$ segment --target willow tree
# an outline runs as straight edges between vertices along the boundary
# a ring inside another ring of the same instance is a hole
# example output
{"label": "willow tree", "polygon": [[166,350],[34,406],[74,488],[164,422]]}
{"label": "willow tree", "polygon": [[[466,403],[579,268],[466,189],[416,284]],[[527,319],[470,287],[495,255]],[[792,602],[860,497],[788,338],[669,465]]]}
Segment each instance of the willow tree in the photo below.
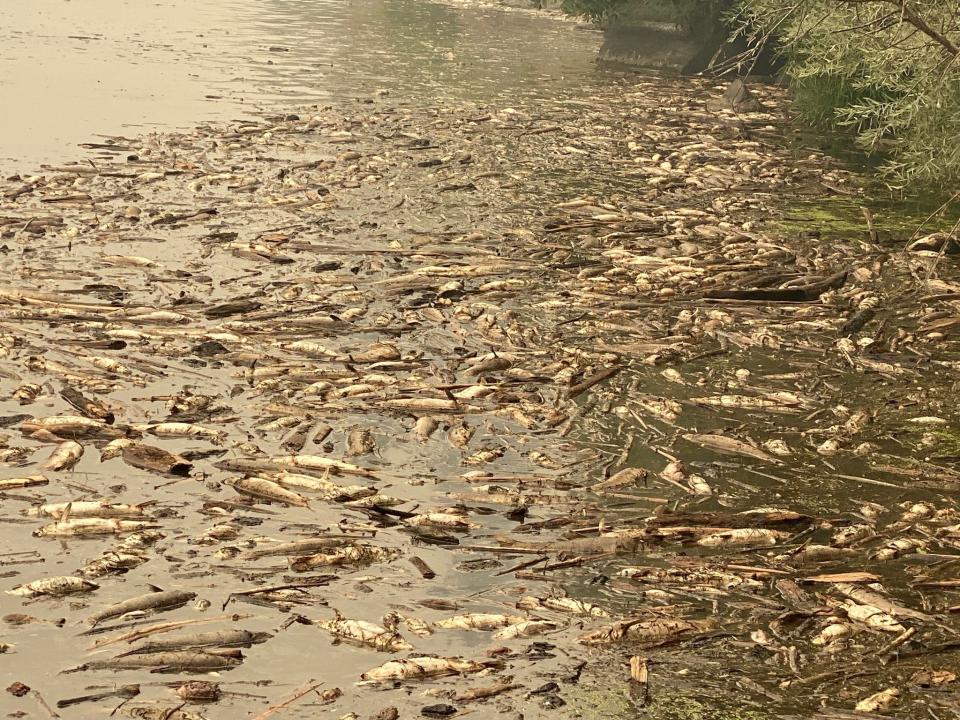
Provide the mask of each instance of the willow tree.
{"label": "willow tree", "polygon": [[[960,192],[960,0],[563,0],[568,10],[615,23],[618,14],[632,7],[654,12],[666,6],[679,18],[722,18],[734,32],[750,40],[750,48],[775,44],[786,61],[786,73],[797,96],[796,107],[811,121],[850,127],[865,150],[884,154],[884,171],[889,184],[901,187],[939,186]],[[749,56],[740,58],[739,71],[749,72]],[[723,69],[731,69],[731,57],[723,56]]]}
{"label": "willow tree", "polygon": [[811,118],[850,127],[856,132],[859,143],[869,150],[883,152],[887,159],[884,169],[889,182],[896,186],[945,186],[956,192],[960,177],[960,0],[741,0],[739,17],[744,31],[778,43],[787,60],[787,70],[798,97],[798,107]]}

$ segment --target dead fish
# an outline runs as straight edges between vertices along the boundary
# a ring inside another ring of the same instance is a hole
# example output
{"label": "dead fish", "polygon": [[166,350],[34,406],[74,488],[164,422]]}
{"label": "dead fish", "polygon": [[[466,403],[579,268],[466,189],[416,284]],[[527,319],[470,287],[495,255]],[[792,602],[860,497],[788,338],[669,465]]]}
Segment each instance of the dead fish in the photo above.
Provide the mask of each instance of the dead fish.
{"label": "dead fish", "polygon": [[81,518],[61,520],[39,528],[32,533],[34,537],[75,537],[129,533],[160,527],[144,521],[124,520],[113,518],[88,517]]}
{"label": "dead fish", "polygon": [[355,398],[376,393],[380,390],[380,386],[369,383],[356,383],[335,390],[331,392],[329,397],[333,399],[350,398]]}
{"label": "dead fish", "polygon": [[92,626],[95,626],[102,621],[122,616],[131,612],[140,612],[144,611],[159,612],[179,608],[196,597],[196,593],[177,590],[170,591],[157,591],[148,593],[113,604],[87,618],[86,622]]}
{"label": "dead fish", "polygon": [[853,626],[847,623],[834,622],[828,625],[818,632],[811,640],[812,645],[824,646],[828,645],[849,636],[853,633]]}
{"label": "dead fish", "polygon": [[333,501],[342,501],[370,495],[377,491],[373,488],[358,485],[342,486],[326,479],[283,471],[274,475],[264,477],[288,489],[303,490],[320,495],[321,499]]}
{"label": "dead fish", "polygon": [[396,398],[383,401],[379,403],[382,407],[411,412],[446,413],[461,413],[465,414],[481,412],[481,408],[461,402],[455,399],[439,398]]}
{"label": "dead fish", "polygon": [[412,650],[413,646],[397,633],[370,622],[358,620],[345,619],[339,616],[333,620],[317,622],[316,626],[340,638],[371,647],[377,650],[387,652],[396,652]]}
{"label": "dead fish", "polygon": [[100,450],[100,462],[104,462],[122,455],[125,448],[135,443],[130,438],[118,438],[110,442]]}
{"label": "dead fish", "polygon": [[679,567],[665,568],[628,566],[623,568],[618,572],[619,576],[642,582],[662,584],[679,584],[697,587],[718,587],[726,589],[742,589],[759,590],[766,586],[763,582],[744,576],[707,567],[685,568]]}
{"label": "dead fish", "polygon": [[119,549],[105,552],[101,557],[92,560],[82,567],[77,573],[87,578],[97,578],[112,574],[124,573],[147,562],[149,557],[141,551]]}
{"label": "dead fish", "polygon": [[871,559],[881,561],[891,560],[923,550],[926,546],[924,542],[918,539],[900,537],[892,540],[871,555]]}
{"label": "dead fish", "polygon": [[481,399],[497,393],[498,387],[494,385],[473,385],[467,387],[452,394],[452,397],[461,400]]}
{"label": "dead fish", "polygon": [[337,356],[336,352],[317,342],[303,340],[289,343],[282,343],[281,347],[286,350],[293,352],[302,354],[314,358],[332,358]]}
{"label": "dead fish", "polygon": [[157,266],[156,262],[148,258],[140,256],[104,255],[100,257],[104,263],[111,265],[131,267],[151,268]]}
{"label": "dead fish", "polygon": [[319,553],[309,556],[295,558],[289,561],[289,568],[295,572],[303,572],[314,568],[341,565],[366,565],[393,560],[399,553],[381,547],[366,545],[355,545]]}
{"label": "dead fish", "polygon": [[483,448],[465,457],[462,461],[464,465],[473,466],[485,465],[494,461],[502,457],[505,453],[504,447],[496,447],[494,448]]}
{"label": "dead fish", "polygon": [[284,415],[262,425],[258,428],[262,433],[270,435],[290,429],[298,426],[303,422],[303,418],[299,415]]}
{"label": "dead fish", "polygon": [[123,448],[122,455],[123,461],[134,467],[162,474],[169,474],[181,476],[188,476],[192,469],[192,463],[177,455],[172,454],[159,448],[139,443],[133,443]]}
{"label": "dead fish", "polygon": [[291,455],[271,458],[271,462],[286,466],[292,466],[297,468],[327,471],[334,473],[340,473],[365,477],[374,478],[375,476],[372,470],[334,459],[313,455]]}
{"label": "dead fish", "polygon": [[797,413],[815,406],[812,402],[789,392],[780,391],[761,396],[729,395],[690,398],[690,401],[696,404],[716,407],[742,409],[740,410],[778,413]]}
{"label": "dead fish", "polygon": [[90,592],[98,589],[99,585],[83,579],[71,576],[58,576],[38,580],[17,586],[10,590],[6,591],[7,594],[27,598],[46,596],[56,597],[75,593]]}
{"label": "dead fish", "polygon": [[126,504],[113,504],[106,501],[73,501],[65,503],[49,503],[24,510],[23,514],[32,517],[40,517],[47,516],[57,519],[62,518],[69,508],[69,518],[126,518],[143,517],[144,509],[149,503],[143,503],[134,505]]}
{"label": "dead fish", "polygon": [[512,690],[522,688],[522,685],[504,681],[489,686],[473,688],[460,692],[454,696],[454,700],[458,702],[468,702],[493,697]]}
{"label": "dead fish", "polygon": [[687,478],[687,483],[690,489],[695,495],[706,496],[712,495],[713,491],[711,487],[704,478],[696,474],[690,474]]}
{"label": "dead fish", "polygon": [[556,611],[592,617],[609,617],[609,613],[599,606],[583,601],[571,598],[559,597],[538,598],[527,596],[517,602],[517,608],[527,610],[538,610],[544,608]]}
{"label": "dead fish", "polygon": [[227,435],[226,431],[217,430],[192,423],[178,422],[166,422],[146,427],[146,431],[158,437],[179,438],[200,438],[208,440],[214,444],[220,444],[226,439]]}
{"label": "dead fish", "polygon": [[130,534],[120,542],[119,546],[124,549],[140,549],[148,547],[165,538],[164,534],[158,530],[146,530]]}
{"label": "dead fish", "polygon": [[479,672],[493,665],[492,663],[467,661],[456,658],[448,658],[423,656],[389,661],[362,674],[361,680],[372,682],[385,682]]}
{"label": "dead fish", "polygon": [[751,444],[721,435],[713,434],[685,434],[681,436],[686,440],[702,447],[719,453],[739,455],[778,464],[782,464],[780,460]]}
{"label": "dead fish", "polygon": [[737,546],[774,545],[790,537],[790,533],[762,528],[735,528],[705,535],[697,540],[697,544],[706,547]]}
{"label": "dead fish", "polygon": [[837,547],[845,547],[852,544],[861,539],[875,535],[876,531],[873,526],[866,524],[860,523],[841,528],[836,531],[831,538],[831,544]]}
{"label": "dead fish", "polygon": [[421,443],[426,443],[439,426],[439,420],[430,416],[425,416],[418,418],[411,432],[414,439]]}
{"label": "dead fish", "polygon": [[297,507],[310,507],[307,499],[297,493],[286,489],[277,483],[261,477],[235,479],[226,483],[242,494],[257,499],[281,503]]}
{"label": "dead fish", "polygon": [[298,556],[339,547],[347,543],[347,540],[340,538],[319,538],[313,539],[283,543],[256,549],[243,553],[240,559],[251,560],[274,556]]}
{"label": "dead fish", "polygon": [[590,632],[580,636],[579,642],[586,645],[601,645],[626,640],[647,647],[653,647],[672,643],[714,628],[710,621],[689,621],[677,619],[654,619],[652,620],[628,620],[615,623]]}
{"label": "dead fish", "polygon": [[33,402],[42,394],[43,390],[41,386],[33,383],[19,386],[12,394],[13,399],[17,400],[20,405],[27,405]]}
{"label": "dead fish", "polygon": [[404,519],[404,525],[414,528],[433,527],[464,531],[481,527],[471,522],[460,514],[449,512],[437,512],[435,513],[427,513]]}
{"label": "dead fish", "polygon": [[776,560],[780,562],[807,563],[813,563],[837,560],[856,556],[857,552],[852,549],[814,544],[809,544],[799,548],[794,552],[776,556]]}
{"label": "dead fish", "polygon": [[21,423],[20,428],[26,433],[32,433],[38,431],[46,431],[63,438],[70,439],[79,437],[100,435],[113,429],[102,421],[80,416],[53,416],[44,418],[37,418]]}
{"label": "dead fish", "polygon": [[512,624],[494,633],[493,638],[499,640],[504,640],[536,636],[548,631],[557,629],[559,627],[558,623],[540,620],[525,620],[518,623]]}
{"label": "dead fish", "polygon": [[206,632],[180,637],[167,638],[143,644],[124,653],[121,657],[134,654],[142,654],[211,648],[247,647],[265,642],[274,636],[271,633],[235,629],[230,630]]}
{"label": "dead fish", "polygon": [[19,489],[46,485],[50,482],[46,477],[39,475],[18,478],[0,479],[0,491]]}
{"label": "dead fish", "polygon": [[855,707],[855,712],[870,713],[874,713],[888,708],[895,704],[900,697],[901,691],[895,687],[890,687],[869,696],[858,702]]}
{"label": "dead fish", "polygon": [[497,356],[483,359],[475,363],[464,372],[468,376],[478,376],[486,373],[509,369],[512,365],[511,361],[503,357]]}
{"label": "dead fish", "polygon": [[[354,508],[374,508],[378,507],[383,508],[395,507],[406,503],[409,501],[402,498],[380,494],[375,492],[373,494],[365,493],[354,499],[342,501],[344,506]],[[362,488],[365,490],[372,490],[369,488]]]}
{"label": "dead fish", "polygon": [[[926,613],[918,611],[891,600],[882,594],[869,588],[851,584],[855,580],[845,581],[836,578],[833,589],[846,597],[863,605],[869,605],[880,609],[896,617],[910,618],[924,622],[929,622],[933,620],[932,616]],[[865,579],[868,583],[880,582],[876,579]]]}
{"label": "dead fish", "polygon": [[365,350],[360,352],[337,356],[336,360],[339,362],[358,363],[375,363],[387,361],[399,361],[401,357],[400,351],[394,345],[387,343],[376,343]]}
{"label": "dead fish", "polygon": [[467,613],[440,620],[434,623],[435,627],[443,629],[455,629],[489,631],[503,628],[525,621],[523,617],[491,613]]}
{"label": "dead fish", "polygon": [[62,389],[60,393],[61,397],[83,415],[92,419],[103,421],[107,424],[112,424],[115,418],[113,412],[107,407],[98,401],[86,397],[80,392],[74,388],[67,386]]}
{"label": "dead fish", "polygon": [[221,696],[221,692],[219,684],[205,681],[188,681],[177,687],[175,691],[180,698],[187,702],[202,703],[216,702]]}
{"label": "dead fish", "polygon": [[353,428],[348,432],[346,443],[346,455],[352,457],[367,454],[375,451],[377,447],[376,442],[372,433],[368,428]]}
{"label": "dead fish", "polygon": [[433,634],[433,630],[427,622],[419,618],[408,616],[402,616],[402,620],[408,631],[419,637],[428,637]]}
{"label": "dead fish", "polygon": [[682,412],[683,406],[677,401],[651,395],[642,395],[630,399],[648,414],[669,424],[675,423]]}
{"label": "dead fish", "polygon": [[150,668],[152,672],[201,672],[226,671],[242,665],[242,658],[240,658],[200,651],[181,651],[177,652],[164,652],[135,655],[119,656],[105,660],[88,662],[75,670],[130,670]]}
{"label": "dead fish", "polygon": [[448,432],[447,437],[449,442],[455,447],[462,449],[466,448],[475,433],[475,429],[462,422],[453,426]]}
{"label": "dead fish", "polygon": [[647,470],[640,468],[626,468],[619,471],[605,480],[594,484],[589,489],[594,492],[600,492],[612,490],[624,487],[633,486],[646,481],[648,474]]}
{"label": "dead fish", "polygon": [[0,463],[13,465],[22,463],[35,452],[35,448],[19,447],[12,448],[0,448]]}
{"label": "dead fish", "polygon": [[902,633],[907,629],[891,615],[878,608],[871,605],[864,605],[848,600],[842,605],[850,620],[861,623],[871,628],[885,632]]}

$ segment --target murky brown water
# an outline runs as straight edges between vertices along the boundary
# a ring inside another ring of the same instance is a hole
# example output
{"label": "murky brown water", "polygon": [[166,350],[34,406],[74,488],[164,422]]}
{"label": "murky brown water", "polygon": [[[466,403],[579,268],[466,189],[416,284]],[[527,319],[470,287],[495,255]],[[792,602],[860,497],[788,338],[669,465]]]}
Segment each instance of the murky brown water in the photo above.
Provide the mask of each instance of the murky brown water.
{"label": "murky brown water", "polygon": [[26,168],[78,155],[77,144],[96,140],[97,133],[135,136],[154,129],[191,126],[199,121],[235,118],[262,109],[349,98],[368,98],[380,90],[406,100],[441,98],[514,101],[526,96],[546,95],[560,86],[578,83],[591,74],[599,37],[568,22],[556,22],[522,12],[452,6],[414,0],[209,0],[161,0],[145,3],[134,0],[32,0],[4,3],[0,27],[0,169]]}
{"label": "murky brown water", "polygon": [[[39,538],[31,534],[50,522],[22,514],[41,501],[153,502],[146,512],[165,535],[133,570],[99,576],[95,592],[33,600],[0,593],[0,615],[27,613],[46,623],[4,622],[3,678],[25,682],[50,701],[135,682],[143,693],[120,714],[168,720],[234,720],[281,701],[310,677],[344,691],[333,706],[311,693],[281,716],[367,718],[392,705],[406,718],[445,701],[476,717],[562,717],[562,697],[585,716],[723,717],[717,705],[808,718],[824,706],[848,709],[883,687],[903,688],[903,712],[948,714],[958,701],[947,676],[958,668],[942,635],[956,635],[956,409],[952,404],[957,264],[934,254],[896,257],[855,231],[813,239],[825,226],[757,223],[850,178],[824,158],[794,158],[782,147],[783,95],[763,90],[769,113],[745,120],[704,110],[723,90],[704,81],[594,75],[590,59],[594,40],[568,25],[516,14],[408,3],[332,5],[329,35],[357,31],[336,53],[315,36],[314,3],[232,4],[249,35],[222,33],[202,47],[227,7],[153,6],[201,74],[184,82],[199,103],[178,105],[164,126],[282,107],[282,114],[112,143],[90,155],[95,166],[63,164],[66,134],[20,159],[55,157],[58,167],[0,184],[0,231],[7,256],[0,286],[0,363],[5,479],[44,472],[50,483],[0,495],[0,590],[50,576],[71,576],[122,539]],[[142,594],[152,585],[189,590],[207,602],[144,618],[145,622],[219,620],[151,638],[233,627],[276,633],[219,676],[69,668],[118,655],[126,643],[91,653],[84,618],[111,603]],[[419,653],[489,661],[491,650],[505,665],[496,672],[407,684],[356,687],[358,677],[392,656],[332,640],[327,632],[289,618],[379,620],[389,609],[433,623],[454,614],[425,599],[454,601],[464,610],[547,618],[557,626],[544,635],[499,641],[489,632],[437,628],[428,638],[400,628]],[[366,467],[375,478],[333,477],[335,484],[370,484],[401,503],[365,510],[306,491],[311,508],[248,501],[229,486],[241,476],[217,461],[287,456],[297,426],[301,453]],[[297,573],[280,556],[249,560],[240,554],[288,540],[343,535],[402,554],[396,561]],[[58,438],[32,427],[31,419],[77,414],[60,393],[66,385],[111,406],[117,422],[79,439],[86,452],[73,470],[42,469]],[[680,648],[628,641],[594,649],[577,639],[616,619],[646,622],[708,621],[711,632],[682,634]],[[842,584],[819,573],[872,572],[887,588],[876,596],[914,633],[892,647],[893,634],[870,627]],[[168,477],[101,454],[115,431],[193,458],[191,478]],[[153,435],[173,396],[184,402],[197,393],[213,399],[190,420],[223,435],[215,441]],[[227,693],[219,703],[176,712],[165,678],[218,680]],[[555,599],[567,591],[607,607],[608,620],[516,605],[521,595]],[[631,655],[650,656],[652,699],[599,705],[623,698]],[[459,506],[473,526],[464,534],[412,526],[429,511]],[[764,290],[787,293],[844,269],[843,284],[796,302],[762,300]],[[487,704],[454,699],[457,692],[510,677],[523,686]],[[440,403],[436,433],[420,442],[410,430],[438,405],[410,409],[408,400]],[[62,709],[64,718],[105,717],[118,700]],[[3,695],[2,707],[46,718],[36,698]],[[148,54],[169,69],[177,51],[152,35]],[[297,585],[282,597],[230,599],[230,593]],[[379,342],[401,359],[378,364],[361,357]],[[577,395],[572,388],[607,367],[621,371]],[[329,99],[332,108],[289,114],[289,103]],[[927,664],[941,673],[942,691],[913,678]],[[139,128],[107,117],[98,132],[128,135]],[[144,97],[116,109],[134,116],[162,99]],[[349,454],[359,430],[369,431],[377,446]],[[847,330],[847,320],[879,307],[892,310]],[[611,488],[601,482],[619,470],[645,471]],[[812,640],[837,624],[845,635],[823,647]],[[866,530],[853,549],[842,544],[846,528]],[[424,559],[438,577],[424,580],[410,557]],[[303,80],[324,61],[323,83]],[[745,287],[761,300],[722,296]],[[921,659],[880,665],[902,651]],[[721,533],[747,529],[746,543]],[[329,585],[304,587],[329,571]],[[826,557],[803,554],[812,541]],[[474,373],[480,357],[497,363]],[[852,665],[867,671],[847,682]]]}

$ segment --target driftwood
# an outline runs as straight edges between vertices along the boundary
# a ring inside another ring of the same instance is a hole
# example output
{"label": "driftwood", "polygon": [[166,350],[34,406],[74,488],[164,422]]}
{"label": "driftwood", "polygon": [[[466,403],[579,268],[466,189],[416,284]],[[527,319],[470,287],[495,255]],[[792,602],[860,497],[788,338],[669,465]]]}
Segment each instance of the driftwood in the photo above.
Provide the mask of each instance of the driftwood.
{"label": "driftwood", "polygon": [[760,288],[737,290],[706,290],[703,298],[710,299],[749,300],[775,302],[807,302],[815,300],[824,292],[842,287],[845,283],[848,275],[847,271],[842,271],[823,280],[805,285],[787,288]]}

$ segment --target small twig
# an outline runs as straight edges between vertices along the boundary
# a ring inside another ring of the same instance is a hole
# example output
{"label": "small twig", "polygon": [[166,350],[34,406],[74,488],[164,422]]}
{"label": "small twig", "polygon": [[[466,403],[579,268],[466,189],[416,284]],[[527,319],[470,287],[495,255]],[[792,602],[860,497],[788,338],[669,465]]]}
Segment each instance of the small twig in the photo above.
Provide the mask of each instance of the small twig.
{"label": "small twig", "polygon": [[323,684],[323,682],[312,679],[295,692],[293,696],[279,704],[273,705],[251,720],[265,720],[284,708],[287,707]]}
{"label": "small twig", "polygon": [[916,632],[916,627],[911,627],[906,630],[881,648],[876,654],[880,659],[881,664],[886,665],[891,658],[890,656],[894,650],[908,641]]}
{"label": "small twig", "polygon": [[873,216],[869,208],[862,205],[861,210],[864,216],[868,230],[871,242],[875,244],[878,243],[878,234],[875,228]]}
{"label": "small twig", "polygon": [[49,717],[54,718],[60,718],[61,716],[52,709],[41,695],[38,690],[33,690],[31,693],[34,697],[38,703],[47,713]]}

